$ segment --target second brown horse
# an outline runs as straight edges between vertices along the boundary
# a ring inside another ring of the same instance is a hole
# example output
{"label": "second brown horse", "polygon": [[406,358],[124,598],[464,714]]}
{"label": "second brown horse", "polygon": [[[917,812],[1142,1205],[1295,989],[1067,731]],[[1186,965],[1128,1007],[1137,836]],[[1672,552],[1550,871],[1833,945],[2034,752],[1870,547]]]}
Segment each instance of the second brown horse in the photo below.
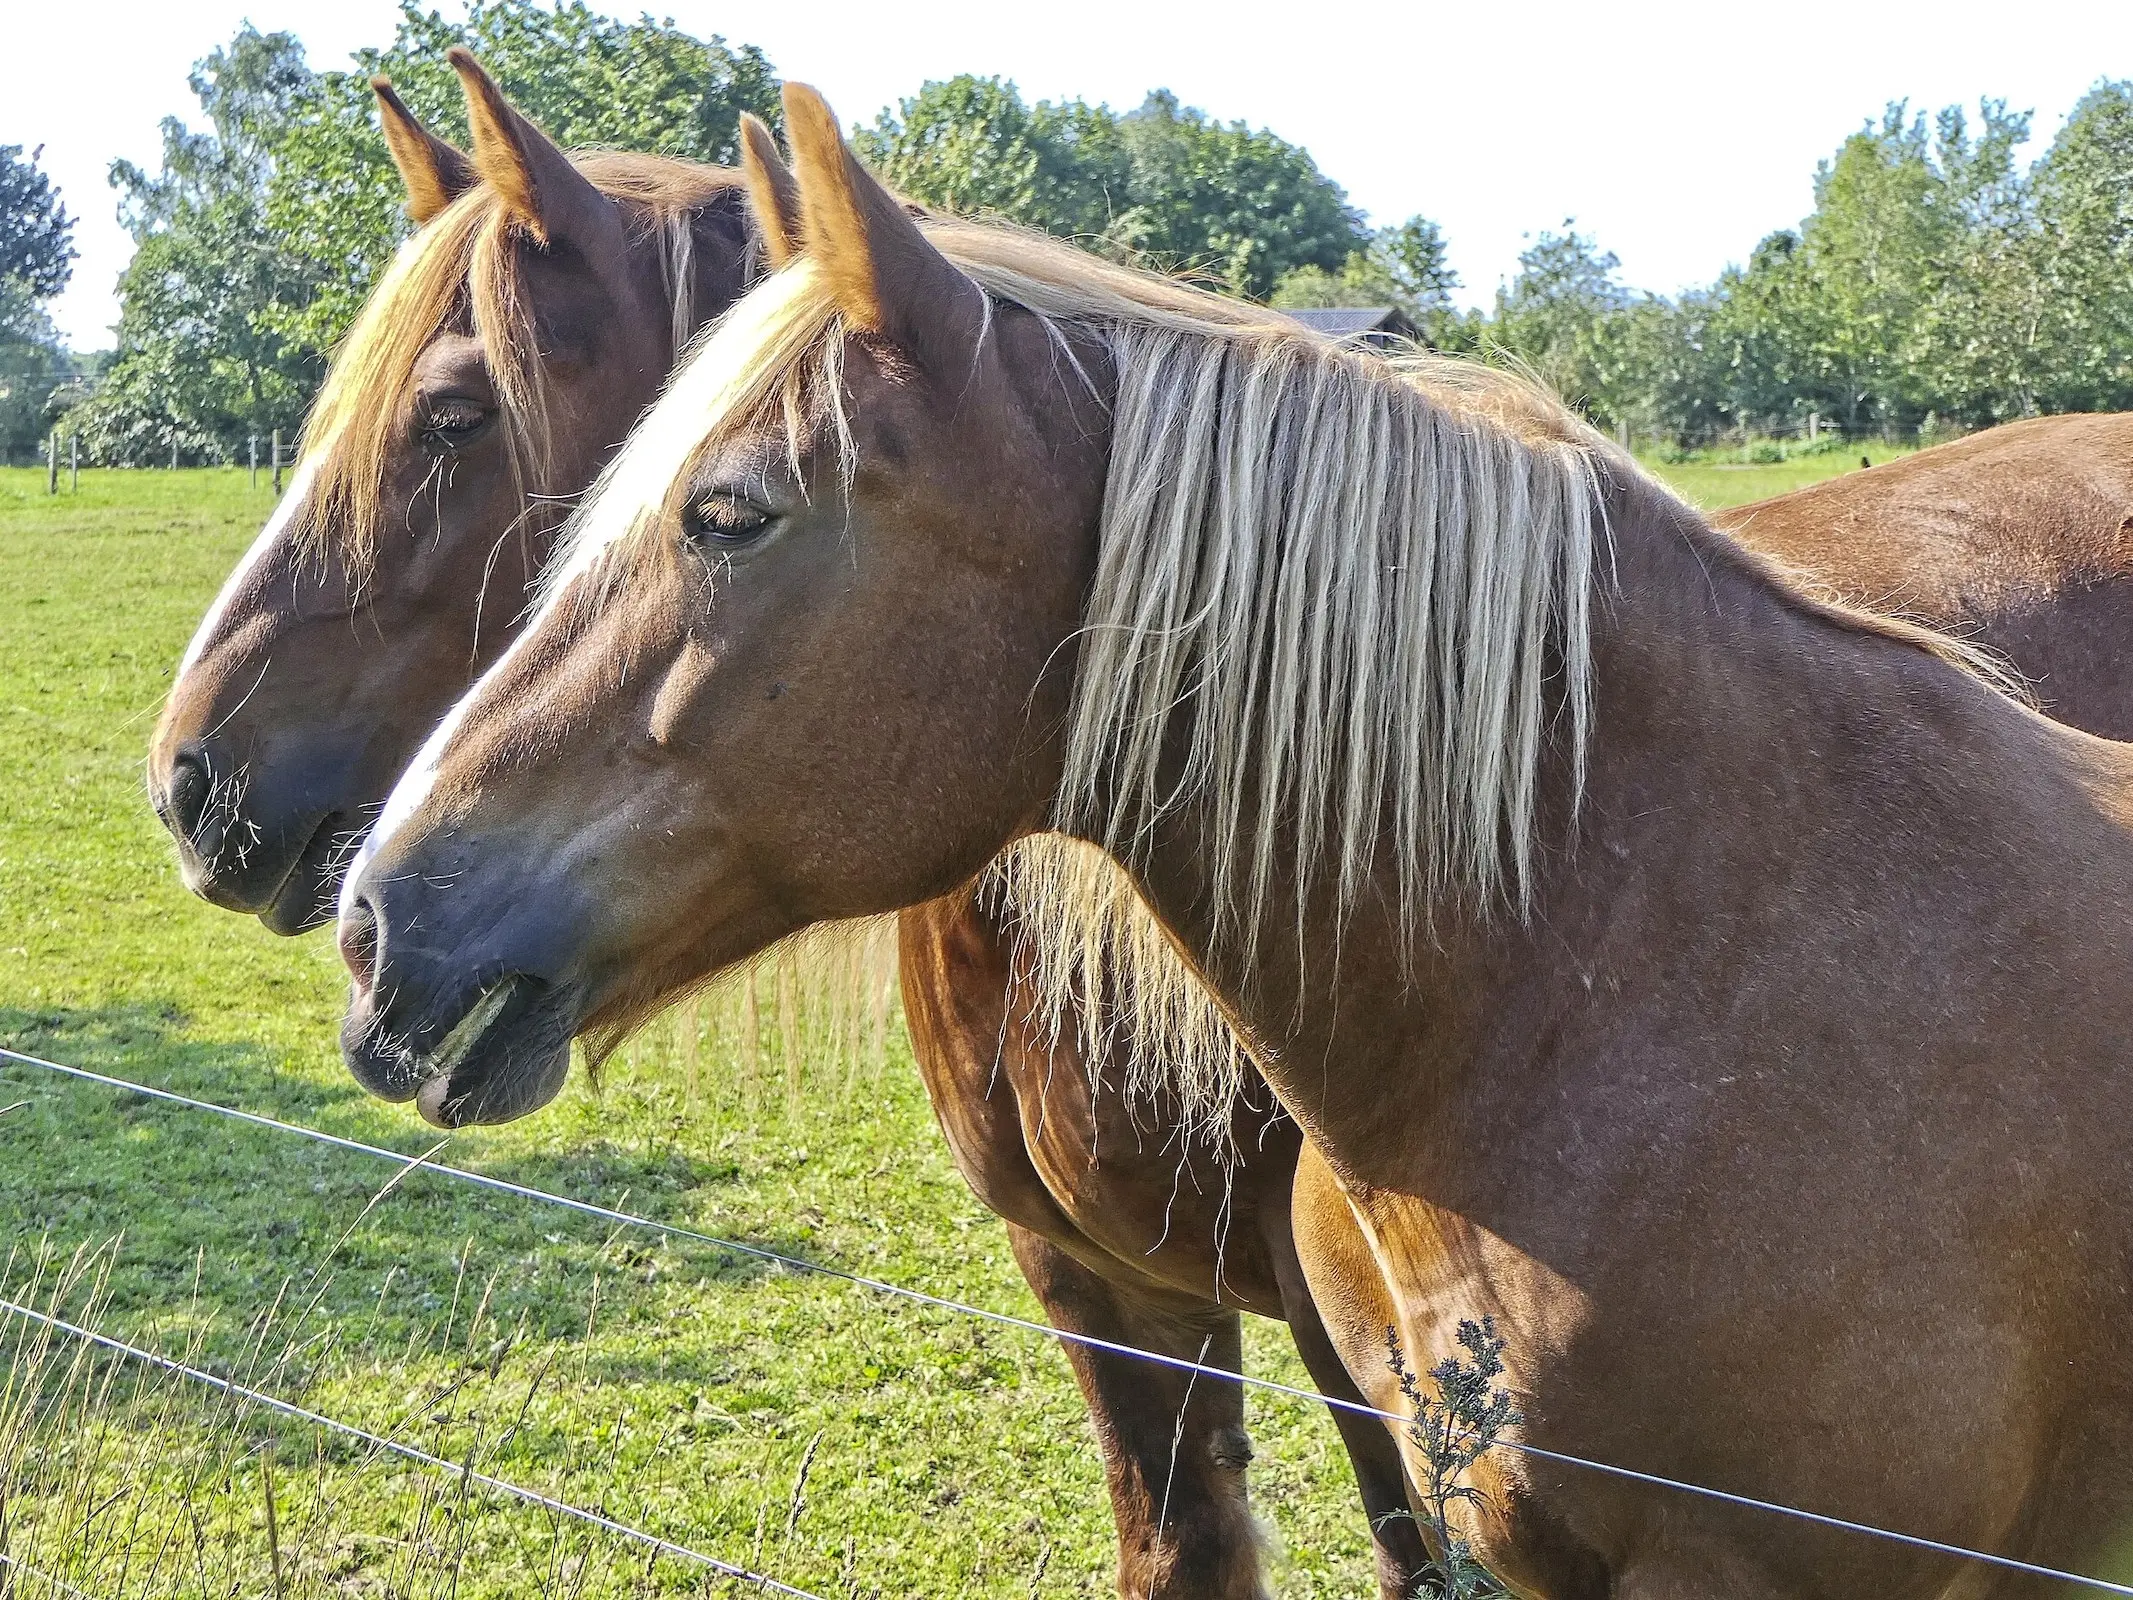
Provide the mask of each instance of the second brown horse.
{"label": "second brown horse", "polygon": [[[590,483],[690,336],[752,281],[761,257],[734,173],[652,158],[604,154],[573,163],[509,105],[470,57],[457,56],[476,139],[471,158],[425,132],[381,83],[384,125],[424,234],[366,307],[319,402],[298,480],[203,624],[174,684],[151,750],[149,789],[196,893],[291,933],[324,919],[344,857],[421,737],[510,638],[565,506]],[[1205,1151],[1179,1151],[1114,1090],[1092,1095],[1078,1061],[1011,1000],[1007,934],[989,905],[967,891],[902,918],[903,985],[915,1056],[961,1172],[1007,1224],[1017,1260],[1055,1326],[1234,1370],[1241,1361],[1241,1311],[1287,1320],[1313,1379],[1327,1395],[1361,1399],[1327,1338],[1295,1260],[1287,1198],[1300,1140],[1270,1109],[1241,1115],[1234,1142],[1250,1156],[1231,1187]],[[1250,1446],[1239,1388],[1068,1345],[1101,1447],[1118,1531],[1120,1592],[1169,1600],[1229,1600],[1263,1593],[1259,1531],[1245,1494]],[[1383,1593],[1408,1593],[1423,1560],[1395,1450],[1375,1423],[1337,1411],[1368,1515]],[[475,1102],[424,1108],[447,1121],[496,1120],[521,1108]]]}

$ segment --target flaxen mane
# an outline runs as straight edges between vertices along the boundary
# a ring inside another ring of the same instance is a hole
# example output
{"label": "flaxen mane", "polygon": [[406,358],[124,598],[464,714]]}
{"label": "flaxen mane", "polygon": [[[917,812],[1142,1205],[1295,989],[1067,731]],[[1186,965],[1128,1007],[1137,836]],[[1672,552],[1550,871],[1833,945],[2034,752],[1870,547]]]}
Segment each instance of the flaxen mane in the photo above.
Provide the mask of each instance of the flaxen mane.
{"label": "flaxen mane", "polygon": [[[1211,936],[1253,949],[1276,877],[1298,898],[1327,879],[1345,908],[1389,844],[1406,933],[1424,937],[1431,907],[1447,895],[1522,914],[1533,888],[1538,769],[1552,743],[1581,790],[1592,703],[1591,604],[1606,535],[1603,479],[1642,471],[1540,388],[1514,375],[1444,358],[1391,359],[1335,344],[1282,317],[1011,229],[935,221],[926,235],[989,296],[1032,312],[1050,329],[1065,381],[1076,381],[1075,336],[1104,346],[1118,379],[1096,576],[1086,613],[1055,832],[1020,842],[998,865],[1059,1027],[1073,1013],[1092,1062],[1123,1057],[1139,1087],[1159,1077],[1204,1131],[1224,1131],[1247,1065],[1228,1021],[1113,862],[1142,860],[1164,820],[1190,808],[1206,821],[1216,894]],[[728,429],[782,422],[794,455],[826,431],[851,470],[839,368],[843,328],[828,286],[802,256],[730,312],[595,491],[548,576],[550,603],[581,574],[604,589],[627,581],[616,546],[663,522],[694,455]],[[1834,615],[1963,659],[1960,645],[1841,610]],[[1184,749],[1182,770],[1163,766],[1165,750]]]}
{"label": "flaxen mane", "polygon": [[[525,239],[495,189],[483,183],[460,197],[402,245],[340,347],[304,428],[303,453],[318,460],[314,506],[300,533],[321,556],[330,537],[334,555],[361,573],[374,553],[384,470],[393,444],[409,426],[410,382],[415,360],[440,332],[454,328],[481,339],[498,397],[503,433],[520,490],[533,497],[551,492],[549,412],[536,332],[521,280]],[[635,238],[655,237],[672,313],[673,348],[677,359],[698,327],[693,298],[693,220],[699,211],[742,181],[733,171],[656,156],[605,152],[579,155],[574,163],[595,187],[617,201]]]}

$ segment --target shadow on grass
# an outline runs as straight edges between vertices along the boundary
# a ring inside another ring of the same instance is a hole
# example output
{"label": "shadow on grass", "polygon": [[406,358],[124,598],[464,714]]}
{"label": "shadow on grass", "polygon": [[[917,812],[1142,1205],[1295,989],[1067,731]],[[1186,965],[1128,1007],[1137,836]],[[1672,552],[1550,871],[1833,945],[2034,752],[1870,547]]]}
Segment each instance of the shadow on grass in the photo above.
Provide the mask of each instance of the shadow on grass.
{"label": "shadow on grass", "polygon": [[[600,1274],[603,1300],[616,1310],[651,1315],[674,1280],[735,1288],[786,1271],[756,1258],[613,1223],[421,1172],[371,1207],[393,1174],[383,1161],[17,1063],[0,1061],[0,1103],[29,1102],[0,1122],[0,1229],[10,1241],[72,1245],[125,1234],[127,1267],[114,1284],[114,1310],[142,1310],[194,1291],[231,1312],[270,1300],[283,1283],[310,1283],[329,1248],[350,1310],[385,1299],[378,1276],[395,1273],[412,1317],[449,1302],[467,1279],[503,1278],[502,1299],[561,1329],[581,1314],[568,1304]],[[351,1082],[341,1087],[278,1071],[273,1053],[251,1043],[192,1038],[177,1007],[138,1004],[78,1010],[0,1007],[0,1045],[37,1056],[419,1155],[434,1143],[425,1130],[385,1125],[388,1114]],[[560,1153],[439,1157],[527,1187],[649,1214],[680,1213],[671,1200],[742,1176],[734,1161],[702,1158],[671,1145],[645,1152],[597,1139]],[[798,1228],[741,1236],[736,1242],[808,1261],[809,1248]]]}
{"label": "shadow on grass", "polygon": [[[136,1003],[108,1007],[29,1009],[0,1005],[0,1046],[67,1065],[146,1082],[210,1100],[242,1091],[244,1108],[291,1119],[347,1099],[320,1085],[276,1073],[272,1053],[258,1046],[236,1041],[203,1041],[187,1034],[188,1017],[175,1005]],[[12,1082],[57,1081],[50,1075],[21,1064],[0,1063]],[[264,1091],[271,1104],[254,1104]]]}

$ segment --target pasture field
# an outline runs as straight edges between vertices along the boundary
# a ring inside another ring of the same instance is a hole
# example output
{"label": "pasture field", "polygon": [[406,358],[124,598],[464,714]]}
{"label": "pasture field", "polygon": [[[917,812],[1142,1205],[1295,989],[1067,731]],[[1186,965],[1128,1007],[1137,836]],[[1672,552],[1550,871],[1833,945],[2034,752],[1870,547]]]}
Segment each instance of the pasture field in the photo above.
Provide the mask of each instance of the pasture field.
{"label": "pasture field", "polygon": [[1772,463],[1742,459],[1739,450],[1700,451],[1688,461],[1666,462],[1652,454],[1640,453],[1640,461],[1700,508],[1711,511],[1780,495],[1857,469],[1862,457],[1876,466],[1914,452],[1911,447],[1874,443],[1849,445],[1840,453],[1800,454]]}
{"label": "pasture field", "polygon": [[[1111,1528],[1096,1451],[1064,1360],[1052,1343],[415,1174],[366,1212],[392,1169],[287,1137],[0,1062],[0,1289],[421,1447],[827,1595],[1102,1595],[1111,1591]],[[344,983],[327,934],[286,942],[187,896],[140,788],[144,743],[185,638],[270,506],[239,471],[86,472],[79,495],[45,496],[42,471],[0,470],[0,1044],[420,1155],[436,1142],[409,1110],[369,1101],[342,1070],[333,1044]],[[0,1316],[0,1553],[99,1596],[612,1595],[714,1590],[693,1567],[413,1468],[32,1336],[22,1319]],[[439,1159],[1025,1316],[1038,1317],[997,1225],[955,1175],[895,1025],[877,1049],[833,1051],[819,1034],[787,1031],[768,995],[755,1011],[717,1000],[659,1024],[535,1119],[454,1136]],[[1253,1395],[1254,1490],[1285,1596],[1355,1595],[1370,1588],[1361,1514],[1334,1431],[1315,1405]],[[1855,457],[1813,457],[1768,469],[1662,468],[1707,506],[1762,497]],[[1251,1370],[1307,1385],[1282,1328],[1248,1326]]]}

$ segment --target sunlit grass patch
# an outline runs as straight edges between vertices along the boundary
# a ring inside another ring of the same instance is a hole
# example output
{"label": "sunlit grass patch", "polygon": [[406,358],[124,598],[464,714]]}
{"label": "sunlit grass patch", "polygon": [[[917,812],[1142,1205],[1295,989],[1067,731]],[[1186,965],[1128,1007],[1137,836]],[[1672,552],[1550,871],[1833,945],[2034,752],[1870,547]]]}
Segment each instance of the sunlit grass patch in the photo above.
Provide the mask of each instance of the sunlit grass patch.
{"label": "sunlit grass patch", "polygon": [[[22,1067],[1,1065],[0,1150],[0,1259],[96,1252],[94,1319],[106,1332],[235,1374],[256,1358],[275,1393],[458,1459],[473,1447],[502,1475],[831,1596],[1108,1595],[1114,1536],[1095,1445],[1064,1359],[1049,1342],[415,1174],[319,1266],[395,1168]],[[370,1101],[342,1069],[333,1041],[346,980],[327,936],[287,941],[187,896],[140,787],[147,732],[191,628],[268,510],[239,471],[84,473],[78,501],[20,469],[0,478],[0,1044],[418,1154],[435,1141],[408,1109]],[[884,993],[838,1007],[773,968],[660,1020],[537,1118],[457,1136],[440,1159],[1026,1316],[1040,1315],[1013,1265],[1002,1229],[956,1175]],[[468,1497],[423,1470],[316,1443],[301,1429],[154,1390],[171,1427],[112,1432],[89,1494],[108,1496],[153,1467],[141,1528],[177,1529],[159,1567],[160,1531],[96,1541],[141,1488],[89,1525],[71,1582],[104,1600],[117,1596],[273,1595],[258,1450],[270,1436],[287,1592],[369,1596],[718,1591],[674,1561],[553,1527],[545,1515]],[[1370,1584],[1363,1517],[1333,1428],[1315,1405],[1254,1397],[1254,1502],[1275,1533],[1284,1596],[1353,1595]],[[1251,1370],[1308,1385],[1283,1328],[1258,1323],[1246,1338]],[[100,1358],[86,1366],[104,1400],[65,1415],[116,1427],[128,1378]],[[207,1544],[197,1547],[177,1484],[192,1483]],[[65,1551],[70,1523],[54,1512],[38,1549]],[[0,1456],[0,1485],[42,1463]]]}
{"label": "sunlit grass patch", "polygon": [[1640,455],[1643,464],[1702,510],[1714,511],[1788,493],[1860,469],[1862,462],[1878,465],[1915,453],[1913,447],[1880,443],[1838,443],[1839,448],[1789,452],[1774,448],[1759,451],[1754,445],[1718,447],[1680,454],[1675,460],[1655,452]]}

